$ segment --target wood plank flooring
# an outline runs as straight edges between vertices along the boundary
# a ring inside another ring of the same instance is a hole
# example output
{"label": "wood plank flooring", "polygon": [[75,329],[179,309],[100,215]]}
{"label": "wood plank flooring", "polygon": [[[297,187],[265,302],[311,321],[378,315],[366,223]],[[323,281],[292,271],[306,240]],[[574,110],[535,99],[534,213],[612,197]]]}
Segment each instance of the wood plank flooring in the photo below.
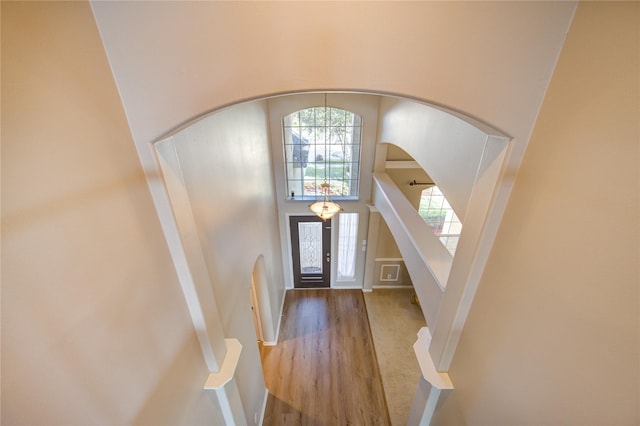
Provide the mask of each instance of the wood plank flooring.
{"label": "wood plank flooring", "polygon": [[269,393],[263,425],[391,425],[388,412],[370,330],[363,296],[361,290],[291,290],[287,291],[278,345],[261,347],[265,380]]}

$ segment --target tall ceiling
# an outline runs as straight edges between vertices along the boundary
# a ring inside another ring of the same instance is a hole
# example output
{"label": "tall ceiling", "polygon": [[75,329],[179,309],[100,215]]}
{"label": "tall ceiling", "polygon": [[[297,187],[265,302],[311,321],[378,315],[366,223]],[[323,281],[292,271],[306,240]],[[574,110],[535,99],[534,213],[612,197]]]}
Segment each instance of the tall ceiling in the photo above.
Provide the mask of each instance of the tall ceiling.
{"label": "tall ceiling", "polygon": [[576,2],[158,2],[120,2],[96,1],[91,3],[136,144],[140,147],[156,140],[174,128],[208,111],[240,101],[273,94],[318,89],[340,89],[393,93],[418,98],[462,112],[499,129],[514,138],[514,165],[519,163],[573,15]]}

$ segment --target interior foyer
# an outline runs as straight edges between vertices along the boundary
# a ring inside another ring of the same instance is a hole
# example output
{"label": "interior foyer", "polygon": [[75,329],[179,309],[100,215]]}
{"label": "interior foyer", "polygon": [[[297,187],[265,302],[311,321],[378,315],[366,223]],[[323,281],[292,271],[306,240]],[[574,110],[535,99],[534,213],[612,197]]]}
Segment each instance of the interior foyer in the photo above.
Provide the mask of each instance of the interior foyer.
{"label": "interior foyer", "polygon": [[[405,101],[472,117],[509,137],[509,146],[496,195],[488,198],[499,214],[488,222],[471,225],[492,235],[490,244],[467,249],[467,268],[447,278],[464,284],[448,297],[435,297],[433,282],[420,284],[428,324],[447,324],[432,336],[430,356],[440,372],[447,371],[455,388],[431,420],[431,424],[637,424],[640,418],[638,251],[640,207],[638,169],[638,4],[601,2],[341,3],[97,2],[2,2],[2,424],[214,424],[259,422],[266,396],[248,297],[254,270],[265,270],[266,292],[260,294],[271,308],[266,339],[275,339],[288,271],[279,229],[281,202],[274,176],[271,114],[277,105],[251,100],[324,88],[363,95],[386,93]],[[373,156],[372,205],[359,206],[370,220],[387,223],[396,236],[407,220],[394,209],[402,200],[383,164],[376,164]],[[157,144],[208,110],[219,123],[208,136],[213,145],[194,139],[201,151],[174,144],[174,154],[155,160]],[[180,185],[169,189],[157,160],[175,172],[174,183],[189,182],[188,203],[169,203],[167,191],[180,198]],[[373,155],[401,139],[402,132],[374,139]],[[217,381],[228,360],[236,362],[236,375],[224,384]],[[200,157],[211,160],[205,167],[179,167]],[[464,207],[485,210],[484,197]],[[329,26],[309,26],[309,15]],[[465,290],[476,287],[472,305]],[[392,122],[408,115],[384,115]],[[428,160],[407,149],[419,163]]]}
{"label": "interior foyer", "polygon": [[[429,328],[420,334],[415,354],[424,377],[419,379],[429,391],[418,394],[408,420],[414,422],[428,422],[441,392],[453,387],[446,373],[457,342],[455,324],[464,323],[493,235],[487,228],[501,216],[501,208],[494,201],[499,191],[509,139],[482,123],[424,103],[387,95],[339,92],[319,93],[312,92],[279,96],[238,104],[209,114],[180,129],[155,144],[175,221],[166,222],[180,235],[184,255],[175,256],[174,262],[187,264],[191,274],[181,279],[185,296],[193,299],[192,317],[199,318],[201,304],[213,306],[222,286],[214,283],[212,296],[203,296],[192,276],[206,277],[221,269],[216,252],[223,249],[223,241],[206,239],[206,230],[221,212],[215,204],[226,197],[217,184],[228,179],[217,165],[228,156],[238,155],[231,144],[226,152],[214,140],[254,137],[254,156],[266,148],[264,178],[254,172],[255,182],[244,178],[245,184],[253,186],[259,178],[266,194],[275,193],[278,226],[271,230],[270,244],[280,244],[280,252],[265,253],[266,277],[253,280],[265,286],[256,289],[257,303],[254,308],[263,316],[261,334],[274,337],[265,340],[269,344],[276,344],[281,316],[282,287],[277,277],[282,276],[285,288],[292,288],[292,248],[288,225],[290,215],[309,215],[307,204],[291,198],[285,186],[282,118],[304,108],[319,106],[336,107],[356,113],[363,121],[359,165],[359,197],[340,199],[343,211],[332,219],[331,231],[334,241],[339,239],[340,220],[343,213],[356,213],[360,218],[355,236],[357,247],[353,279],[338,280],[334,261],[331,268],[332,289],[353,288],[371,292],[375,280],[373,276],[378,264],[406,269]],[[455,256],[448,251],[418,213],[421,190],[411,185],[416,181],[435,181],[465,224]],[[212,348],[210,364],[225,362],[228,355],[214,354],[222,338],[206,336],[199,339]],[[381,257],[378,253],[394,253],[392,259]],[[386,228],[387,239],[379,238]],[[274,181],[272,190],[265,182]],[[396,182],[387,171],[393,171]],[[244,169],[234,172],[244,175]]]}

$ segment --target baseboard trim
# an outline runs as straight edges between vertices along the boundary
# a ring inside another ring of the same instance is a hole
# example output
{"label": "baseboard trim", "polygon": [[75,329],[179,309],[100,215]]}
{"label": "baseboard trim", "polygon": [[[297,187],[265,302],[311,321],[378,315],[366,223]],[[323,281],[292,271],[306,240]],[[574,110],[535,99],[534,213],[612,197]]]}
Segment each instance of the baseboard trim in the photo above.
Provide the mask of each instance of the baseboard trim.
{"label": "baseboard trim", "polygon": [[286,287],[283,292],[278,319],[275,338],[275,342],[264,342],[262,343],[266,346],[272,346],[276,345],[279,340],[279,334],[283,315],[284,305],[286,297],[286,293],[288,290]]}
{"label": "baseboard trim", "polygon": [[375,285],[372,289],[372,290],[379,289],[410,289],[414,287],[410,285]]}
{"label": "baseboard trim", "polygon": [[262,425],[264,422],[264,418],[266,410],[267,403],[269,394],[269,392],[267,388],[265,388],[265,395],[263,401],[262,407],[262,411],[260,416],[260,420],[258,424],[258,425]]}

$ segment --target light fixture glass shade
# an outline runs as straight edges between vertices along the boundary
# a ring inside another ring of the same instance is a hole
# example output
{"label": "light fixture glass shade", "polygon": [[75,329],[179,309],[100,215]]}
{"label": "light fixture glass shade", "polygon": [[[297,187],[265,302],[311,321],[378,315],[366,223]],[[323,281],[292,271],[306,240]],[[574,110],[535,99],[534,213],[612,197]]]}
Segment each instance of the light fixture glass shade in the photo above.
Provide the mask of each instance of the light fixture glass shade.
{"label": "light fixture glass shade", "polygon": [[341,210],[341,208],[338,204],[333,202],[329,200],[325,196],[325,199],[314,203],[310,205],[310,210],[323,220],[327,220],[333,216]]}
{"label": "light fixture glass shade", "polygon": [[323,199],[318,201],[314,203],[309,206],[310,210],[323,220],[326,220],[330,218],[343,209],[336,203],[331,201],[328,197],[329,188],[329,184],[325,182],[321,184],[322,191],[324,195]]}

